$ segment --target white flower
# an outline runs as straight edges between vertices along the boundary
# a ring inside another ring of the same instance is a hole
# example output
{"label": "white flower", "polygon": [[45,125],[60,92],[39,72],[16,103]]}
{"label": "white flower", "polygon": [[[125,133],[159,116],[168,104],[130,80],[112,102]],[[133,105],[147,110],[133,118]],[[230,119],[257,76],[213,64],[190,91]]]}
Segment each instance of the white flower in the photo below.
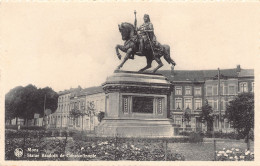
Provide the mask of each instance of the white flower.
{"label": "white flower", "polygon": [[227,149],[225,148],[223,148],[223,151]]}
{"label": "white flower", "polygon": [[238,152],[240,150],[238,149],[234,149]]}
{"label": "white flower", "polygon": [[246,151],[245,154],[246,155],[250,154],[250,151]]}
{"label": "white flower", "polygon": [[226,153],[232,153],[232,151],[231,150],[227,150]]}
{"label": "white flower", "polygon": [[234,148],[231,149],[232,151],[236,149]]}
{"label": "white flower", "polygon": [[236,159],[238,159],[238,156],[233,157]]}
{"label": "white flower", "polygon": [[240,159],[244,159],[246,157],[244,156],[240,156]]}
{"label": "white flower", "polygon": [[224,152],[224,156],[228,157],[229,156],[225,153]]}
{"label": "white flower", "polygon": [[217,154],[217,156],[221,156],[221,154]]}
{"label": "white flower", "polygon": [[81,147],[81,150],[85,149],[83,148],[85,147]]}
{"label": "white flower", "polygon": [[232,157],[232,156],[228,158],[230,159],[235,159]]}
{"label": "white flower", "polygon": [[254,155],[253,151],[252,153],[251,151],[250,155]]}
{"label": "white flower", "polygon": [[217,152],[220,154],[224,154],[226,152],[222,151]]}

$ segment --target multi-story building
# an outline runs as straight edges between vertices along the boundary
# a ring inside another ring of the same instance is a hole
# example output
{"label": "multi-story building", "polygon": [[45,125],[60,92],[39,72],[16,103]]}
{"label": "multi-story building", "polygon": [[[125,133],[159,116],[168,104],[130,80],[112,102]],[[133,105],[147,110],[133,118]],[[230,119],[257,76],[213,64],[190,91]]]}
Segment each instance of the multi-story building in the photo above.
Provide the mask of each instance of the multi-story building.
{"label": "multi-story building", "polygon": [[94,108],[94,112],[90,113],[89,114],[88,118],[85,120],[87,120],[88,130],[93,131],[94,131],[96,126],[100,123],[98,120],[97,114],[100,112],[105,112],[105,94],[102,87],[100,86],[98,87],[93,87],[85,89],[86,99],[86,103],[87,107],[90,107],[92,105]]}
{"label": "multi-story building", "polygon": [[225,114],[226,109],[226,105],[229,101],[233,100],[238,93],[238,78],[237,78],[239,71],[238,69],[226,69],[224,70],[219,70],[211,71],[211,74],[206,76],[205,79],[205,100],[207,100],[209,104],[212,108],[213,109],[214,121],[213,127],[215,131],[219,131],[228,132],[233,131],[233,130],[228,122],[228,120],[223,117]]}
{"label": "multi-story building", "polygon": [[185,70],[167,71],[161,71],[159,72],[166,76],[173,85],[173,90],[171,96],[170,103],[170,107],[171,117],[175,124],[179,125],[181,129],[198,131],[207,129],[205,125],[200,122],[198,118],[201,111],[202,104],[204,106],[206,99],[213,109],[214,121],[213,127],[215,131],[230,132],[235,130],[228,124],[228,120],[223,118],[226,110],[226,104],[230,101],[234,99],[239,93],[248,92],[254,92],[254,73],[252,69],[241,69],[239,64],[236,68],[232,69],[216,70],[197,70],[189,71]]}
{"label": "multi-story building", "polygon": [[[239,64],[236,68],[232,69],[210,70],[178,70],[172,71],[168,70],[158,71],[162,74],[171,82],[173,86],[170,98],[170,118],[172,118],[175,124],[180,127],[180,130],[207,131],[207,125],[203,124],[199,121],[199,116],[206,99],[213,110],[214,120],[213,127],[215,131],[230,132],[234,130],[223,116],[226,110],[226,104],[235,98],[239,93],[248,92],[254,92],[254,70],[250,69],[241,69]],[[93,131],[99,123],[97,116],[99,112],[105,112],[105,94],[101,86],[96,87],[92,87],[84,89],[79,88],[67,90],[59,93],[58,106],[56,112],[48,116],[48,126],[51,128],[62,128],[89,131]],[[75,118],[71,117],[69,112],[74,109],[78,110],[85,115]]]}
{"label": "multi-story building", "polygon": [[57,129],[65,128],[69,128],[70,117],[69,113],[70,109],[70,101],[71,95],[73,95],[78,93],[83,89],[79,86],[78,88],[71,88],[71,89],[58,92],[59,96],[58,98],[57,109],[54,113],[49,115],[46,118],[45,116],[46,124],[47,128],[59,128]]}
{"label": "multi-story building", "polygon": [[167,77],[172,84],[174,88],[171,94],[170,103],[170,114],[175,124],[179,125],[181,130],[194,130],[198,131],[202,130],[206,130],[206,126],[199,121],[198,118],[201,111],[201,108],[204,103],[204,71],[193,71],[177,70],[175,71],[163,71],[159,72]]}

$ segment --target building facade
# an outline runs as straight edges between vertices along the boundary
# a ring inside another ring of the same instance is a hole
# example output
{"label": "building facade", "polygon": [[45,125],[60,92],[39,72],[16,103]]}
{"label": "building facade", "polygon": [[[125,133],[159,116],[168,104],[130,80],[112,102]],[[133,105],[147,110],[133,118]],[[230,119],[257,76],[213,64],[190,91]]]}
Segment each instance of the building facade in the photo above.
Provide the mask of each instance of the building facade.
{"label": "building facade", "polygon": [[[248,92],[254,93],[254,69],[241,69],[239,64],[237,67],[232,69],[200,70],[194,70],[190,71],[186,70],[177,70],[173,71],[167,70],[158,71],[165,76],[172,85],[172,90],[170,98],[170,112],[169,116],[180,129],[180,131],[207,131],[207,125],[200,122],[199,117],[206,100],[213,110],[214,120],[213,127],[214,131],[233,132],[234,130],[223,116],[225,115],[226,109],[226,105],[238,95],[241,93]],[[106,112],[106,95],[101,86],[83,89],[80,87],[59,92],[58,105],[57,110],[53,113],[43,118],[41,117],[35,118],[30,121],[30,125],[40,126],[44,125],[50,129],[62,129],[86,131],[93,132],[99,123],[98,116],[99,112]],[[71,116],[72,110],[76,110],[82,115],[75,117]],[[18,119],[18,124],[24,124],[24,119]],[[12,119],[9,124],[16,124],[16,119]]]}
{"label": "building facade", "polygon": [[214,120],[213,127],[214,131],[233,132],[234,130],[228,122],[228,120],[223,117],[226,111],[226,106],[228,102],[234,99],[239,93],[248,92],[254,92],[254,70],[250,69],[241,69],[239,64],[236,68],[232,69],[212,70],[204,70],[190,71],[184,70],[174,71],[159,71],[169,79],[174,87],[171,96],[170,102],[170,106],[171,118],[173,119],[174,123],[180,126],[180,131],[207,131],[207,126],[201,123],[198,118],[201,111],[201,107],[205,104],[206,99],[213,110]]}

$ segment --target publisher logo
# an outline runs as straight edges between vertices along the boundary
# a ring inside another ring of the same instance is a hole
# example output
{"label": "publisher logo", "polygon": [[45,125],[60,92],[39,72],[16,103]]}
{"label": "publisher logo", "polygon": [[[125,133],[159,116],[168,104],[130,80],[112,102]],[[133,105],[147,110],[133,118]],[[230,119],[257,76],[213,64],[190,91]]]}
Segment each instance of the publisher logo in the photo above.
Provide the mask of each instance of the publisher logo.
{"label": "publisher logo", "polygon": [[19,158],[23,156],[23,150],[20,148],[16,148],[14,151],[14,155]]}

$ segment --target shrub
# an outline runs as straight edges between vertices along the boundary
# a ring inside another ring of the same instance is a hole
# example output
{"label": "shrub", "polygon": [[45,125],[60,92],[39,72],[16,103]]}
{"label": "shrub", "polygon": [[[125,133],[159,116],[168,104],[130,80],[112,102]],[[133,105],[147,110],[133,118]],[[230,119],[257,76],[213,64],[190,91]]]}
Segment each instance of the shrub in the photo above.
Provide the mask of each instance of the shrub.
{"label": "shrub", "polygon": [[59,136],[59,131],[58,130],[54,130],[53,132],[53,136],[55,136],[55,137]]}
{"label": "shrub", "polygon": [[61,136],[64,137],[68,136],[68,135],[67,131],[63,131],[65,130],[61,131]]}
{"label": "shrub", "polygon": [[75,133],[74,131],[69,131],[69,136],[73,137]]}
{"label": "shrub", "polygon": [[203,135],[202,137],[200,133],[191,132],[189,136],[189,142],[192,143],[196,143],[203,142]]}
{"label": "shrub", "polygon": [[51,137],[52,135],[52,131],[48,130],[46,131],[45,132],[45,136],[47,137]]}

